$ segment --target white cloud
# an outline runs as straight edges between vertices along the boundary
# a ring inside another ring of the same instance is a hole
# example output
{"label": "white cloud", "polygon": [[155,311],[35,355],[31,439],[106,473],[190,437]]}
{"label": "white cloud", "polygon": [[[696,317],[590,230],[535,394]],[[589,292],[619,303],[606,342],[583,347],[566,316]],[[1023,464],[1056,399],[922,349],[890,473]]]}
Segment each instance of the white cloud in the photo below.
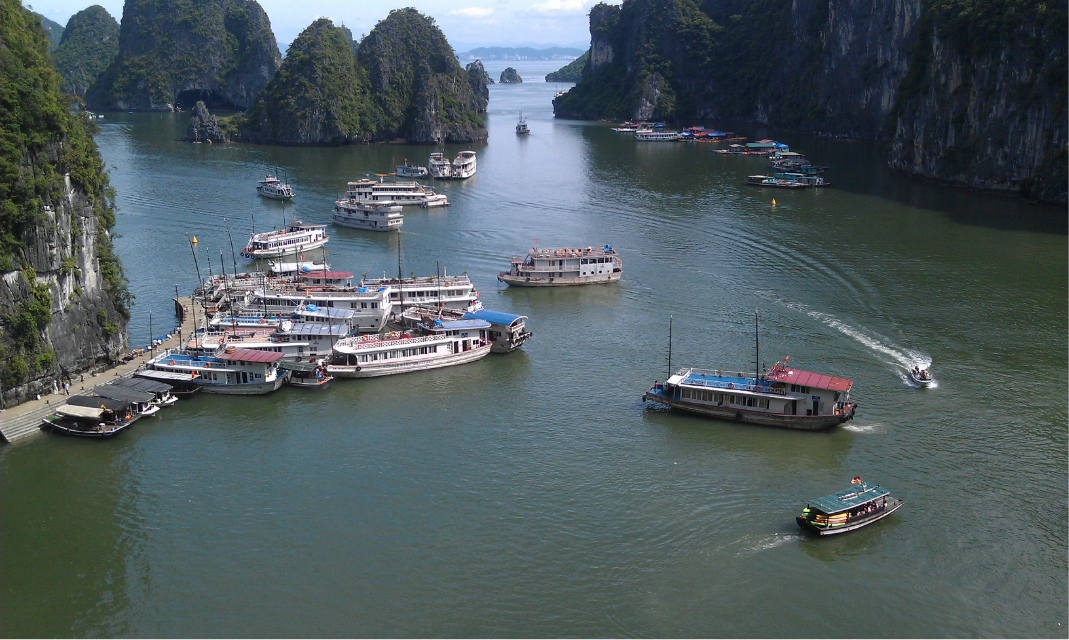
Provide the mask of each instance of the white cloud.
{"label": "white cloud", "polygon": [[544,14],[553,15],[563,15],[583,13],[591,0],[548,0],[531,6],[531,11]]}
{"label": "white cloud", "polygon": [[466,8],[450,10],[450,15],[457,15],[470,18],[484,18],[493,14],[494,12],[493,8],[471,7]]}

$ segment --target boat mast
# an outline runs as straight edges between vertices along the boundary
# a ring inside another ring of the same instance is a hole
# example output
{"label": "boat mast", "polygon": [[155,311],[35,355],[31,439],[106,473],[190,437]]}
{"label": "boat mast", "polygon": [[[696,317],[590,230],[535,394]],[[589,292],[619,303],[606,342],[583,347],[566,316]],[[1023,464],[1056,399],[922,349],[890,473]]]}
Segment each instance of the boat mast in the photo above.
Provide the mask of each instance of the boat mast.
{"label": "boat mast", "polygon": [[436,260],[437,293],[438,294],[439,318],[441,318],[442,312],[444,308],[442,302],[441,279],[440,262]]}
{"label": "boat mast", "polygon": [[236,337],[236,320],[234,303],[229,290],[229,284],[225,272],[225,264],[222,251],[220,251],[220,258],[225,295],[227,300],[227,307],[232,319],[232,330]]}
{"label": "boat mast", "polygon": [[760,371],[759,348],[759,340],[758,317],[758,310],[755,308],[755,384],[758,384],[760,380]]}
{"label": "boat mast", "polygon": [[671,377],[672,373],[672,366],[671,362],[672,358],[672,344],[673,316],[670,315],[669,335],[668,356],[668,373],[666,377],[666,380]]}
{"label": "boat mast", "polygon": [[401,309],[400,316],[400,323],[403,330],[404,326],[404,297],[402,271],[401,246],[401,234],[398,230],[397,239],[398,276],[398,286],[400,305]]}
{"label": "boat mast", "polygon": [[233,273],[236,277],[237,272],[236,261],[236,253],[234,247],[233,239],[229,227],[227,220],[224,217],[224,224],[226,228],[231,246],[232,252],[232,256],[233,264],[234,268]]}

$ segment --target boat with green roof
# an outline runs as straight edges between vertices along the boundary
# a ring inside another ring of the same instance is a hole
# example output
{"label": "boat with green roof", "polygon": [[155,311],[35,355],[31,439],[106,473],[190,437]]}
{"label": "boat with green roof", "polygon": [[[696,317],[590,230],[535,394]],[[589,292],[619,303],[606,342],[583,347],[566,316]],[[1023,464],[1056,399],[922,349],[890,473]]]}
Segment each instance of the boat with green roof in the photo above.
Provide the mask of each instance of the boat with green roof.
{"label": "boat with green roof", "polygon": [[809,500],[801,515],[796,517],[796,521],[802,529],[816,533],[821,536],[849,532],[873,523],[889,515],[902,506],[903,501],[893,497],[887,489],[865,482],[858,476],[853,479],[850,488],[822,497]]}

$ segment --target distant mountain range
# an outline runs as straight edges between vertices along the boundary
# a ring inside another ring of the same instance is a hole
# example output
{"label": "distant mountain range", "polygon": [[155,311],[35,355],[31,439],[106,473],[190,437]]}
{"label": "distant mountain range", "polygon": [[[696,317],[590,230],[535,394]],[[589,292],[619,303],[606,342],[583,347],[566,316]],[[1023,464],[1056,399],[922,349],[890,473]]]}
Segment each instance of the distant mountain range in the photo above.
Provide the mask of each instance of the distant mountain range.
{"label": "distant mountain range", "polygon": [[562,47],[554,47],[538,49],[529,47],[479,47],[457,55],[460,59],[503,60],[572,60],[582,55],[585,50],[576,48]]}

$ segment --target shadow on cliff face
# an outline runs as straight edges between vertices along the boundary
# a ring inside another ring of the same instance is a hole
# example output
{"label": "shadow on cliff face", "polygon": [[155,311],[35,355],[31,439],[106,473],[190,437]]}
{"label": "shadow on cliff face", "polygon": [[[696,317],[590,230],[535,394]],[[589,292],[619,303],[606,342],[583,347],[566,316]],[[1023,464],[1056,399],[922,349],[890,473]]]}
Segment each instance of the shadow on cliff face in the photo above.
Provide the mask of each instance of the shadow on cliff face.
{"label": "shadow on cliff face", "polygon": [[732,130],[753,140],[769,138],[778,140],[790,145],[791,149],[804,154],[812,163],[828,167],[825,177],[832,189],[875,196],[912,207],[942,213],[955,222],[1000,230],[1023,231],[1066,235],[1069,231],[1069,220],[1063,207],[1033,204],[1013,193],[987,192],[894,172],[887,166],[888,146],[879,143],[831,139],[810,134],[736,124]]}
{"label": "shadow on cliff face", "polygon": [[192,110],[198,101],[203,101],[208,109],[212,111],[242,111],[241,107],[235,105],[227,100],[223,97],[209,90],[201,89],[191,89],[180,92],[176,97],[176,107],[181,110],[188,111]]}

